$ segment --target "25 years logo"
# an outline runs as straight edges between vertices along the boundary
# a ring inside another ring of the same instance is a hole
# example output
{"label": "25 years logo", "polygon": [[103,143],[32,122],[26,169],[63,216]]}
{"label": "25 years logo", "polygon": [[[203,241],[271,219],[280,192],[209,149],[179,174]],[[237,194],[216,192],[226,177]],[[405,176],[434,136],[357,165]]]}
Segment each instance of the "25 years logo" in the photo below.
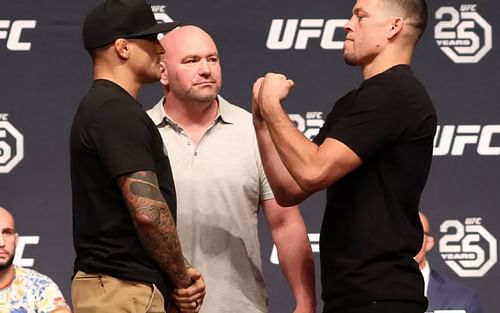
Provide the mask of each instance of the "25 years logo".
{"label": "25 years logo", "polygon": [[438,21],[434,28],[434,32],[436,43],[445,54],[455,63],[478,63],[492,48],[492,27],[477,11],[477,4],[462,4],[459,10],[451,6],[440,7],[435,13],[435,17]]}
{"label": "25 years logo", "polygon": [[461,277],[482,277],[497,263],[497,240],[491,234],[482,224],[482,218],[478,217],[468,217],[463,224],[458,220],[445,220],[440,227],[440,232],[444,234],[439,241],[439,251],[444,261],[455,273]]}
{"label": "25 years logo", "polygon": [[0,174],[4,173],[8,173],[23,159],[24,153],[24,141],[23,136],[8,120],[8,114],[0,113]]}
{"label": "25 years logo", "polygon": [[295,125],[297,129],[303,133],[309,140],[313,140],[315,136],[319,133],[320,128],[322,127],[324,123],[323,116],[323,112],[307,112],[304,119],[304,116],[300,114],[289,114],[289,118]]}

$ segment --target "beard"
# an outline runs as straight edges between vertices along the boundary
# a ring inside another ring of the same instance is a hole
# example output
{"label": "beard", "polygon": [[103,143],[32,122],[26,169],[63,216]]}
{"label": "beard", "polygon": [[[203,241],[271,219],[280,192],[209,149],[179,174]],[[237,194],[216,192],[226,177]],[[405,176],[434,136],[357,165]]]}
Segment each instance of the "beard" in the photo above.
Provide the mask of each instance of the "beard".
{"label": "beard", "polygon": [[215,92],[213,93],[201,93],[203,94],[197,93],[188,93],[186,96],[186,98],[190,99],[192,102],[193,100],[196,102],[211,102],[215,100],[217,96],[217,93]]}
{"label": "beard", "polygon": [[159,81],[161,76],[159,71],[157,72],[151,71],[153,72],[148,73],[144,73],[141,77],[141,83],[144,84],[149,84],[154,83]]}
{"label": "beard", "polygon": [[11,267],[13,263],[15,255],[14,254],[4,263],[0,263],[0,272],[2,272],[7,269]]}
{"label": "beard", "polygon": [[198,90],[191,88],[187,90],[170,90],[176,94],[178,98],[183,99],[187,103],[206,103],[214,101],[217,97],[220,90],[220,86],[218,84],[214,89],[206,90]]}

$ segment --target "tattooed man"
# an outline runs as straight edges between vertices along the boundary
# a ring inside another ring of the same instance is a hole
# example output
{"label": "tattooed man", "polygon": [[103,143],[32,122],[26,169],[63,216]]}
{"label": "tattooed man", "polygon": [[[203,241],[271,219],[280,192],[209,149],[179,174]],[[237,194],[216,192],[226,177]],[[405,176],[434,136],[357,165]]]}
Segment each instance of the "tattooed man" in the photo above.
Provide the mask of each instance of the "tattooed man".
{"label": "tattooed man", "polygon": [[150,7],[144,0],[107,0],[94,8],[85,19],[83,27],[83,38],[84,46],[91,56],[94,67],[94,79],[88,92],[81,101],[72,125],[70,141],[71,172],[73,201],[73,228],[76,256],[72,289],[72,298],[75,312],[163,312],[167,311],[198,312],[203,299],[205,286],[200,273],[189,265],[183,257],[175,226],[176,206],[176,197],[169,160],[164,155],[162,141],[158,131],[136,98],[143,84],[155,82],[160,78],[160,56],[164,51],[157,39],[157,34],[167,32],[176,27],[178,23],[157,24]]}

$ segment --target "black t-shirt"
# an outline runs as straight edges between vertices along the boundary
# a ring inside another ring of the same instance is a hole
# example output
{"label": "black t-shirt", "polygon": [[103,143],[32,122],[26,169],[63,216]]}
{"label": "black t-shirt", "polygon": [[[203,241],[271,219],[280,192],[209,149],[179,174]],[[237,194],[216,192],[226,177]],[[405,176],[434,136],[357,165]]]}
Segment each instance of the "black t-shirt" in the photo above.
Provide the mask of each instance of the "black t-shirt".
{"label": "black t-shirt", "polygon": [[156,127],[138,102],[119,86],[109,80],[95,80],[86,96],[82,100],[72,124],[70,143],[71,175],[73,199],[73,232],[76,255],[74,270],[89,273],[101,273],[128,280],[154,283],[164,292],[168,291],[168,280],[160,271],[154,260],[142,246],[116,180],[121,175],[142,170],[149,170],[156,173],[160,189],[174,217],[176,216],[176,199],[170,164],[163,151],[163,143]]}
{"label": "black t-shirt", "polygon": [[434,135],[436,127],[436,114],[425,88],[414,77],[408,65],[398,65],[363,82],[359,88],[348,93],[336,103],[315,140],[320,145],[328,136],[343,142],[363,160],[363,165],[327,188],[327,202],[321,230],[320,245],[321,273],[323,289],[322,296],[325,303],[325,310],[377,300],[410,301],[426,304],[423,279],[414,258],[421,246],[423,235],[418,215],[419,200],[430,170]]}

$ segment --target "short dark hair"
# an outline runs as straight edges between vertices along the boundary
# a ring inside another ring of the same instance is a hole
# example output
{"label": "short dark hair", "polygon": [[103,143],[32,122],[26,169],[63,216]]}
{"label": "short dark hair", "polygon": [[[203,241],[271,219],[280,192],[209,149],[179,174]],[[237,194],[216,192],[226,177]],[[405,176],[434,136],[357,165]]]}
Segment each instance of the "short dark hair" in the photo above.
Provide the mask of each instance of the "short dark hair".
{"label": "short dark hair", "polygon": [[419,39],[425,31],[428,21],[428,10],[427,5],[425,0],[380,0],[378,1],[383,2],[401,10],[404,12],[406,18],[409,18],[408,23],[417,29]]}
{"label": "short dark hair", "polygon": [[93,62],[94,64],[98,55],[100,54],[114,44],[115,43],[111,43],[104,46],[88,50],[86,50],[89,54],[90,55]]}

